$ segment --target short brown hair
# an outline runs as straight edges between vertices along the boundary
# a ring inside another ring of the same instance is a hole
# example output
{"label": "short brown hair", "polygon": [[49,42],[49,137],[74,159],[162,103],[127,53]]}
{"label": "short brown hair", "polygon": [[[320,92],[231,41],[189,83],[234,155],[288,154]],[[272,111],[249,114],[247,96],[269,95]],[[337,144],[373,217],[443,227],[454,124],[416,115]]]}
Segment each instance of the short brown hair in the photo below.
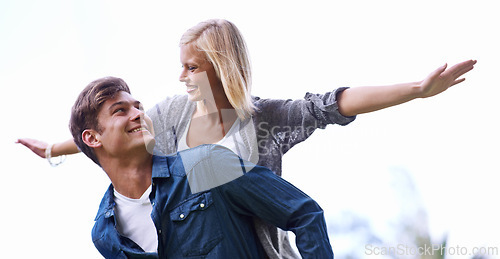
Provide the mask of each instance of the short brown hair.
{"label": "short brown hair", "polygon": [[130,94],[130,90],[124,79],[113,77],[105,77],[93,81],[87,85],[79,95],[72,108],[69,126],[74,141],[80,150],[99,166],[101,166],[92,147],[87,146],[83,141],[82,136],[83,131],[87,129],[92,129],[101,132],[98,120],[98,114],[103,103],[112,98],[120,91],[124,91]]}

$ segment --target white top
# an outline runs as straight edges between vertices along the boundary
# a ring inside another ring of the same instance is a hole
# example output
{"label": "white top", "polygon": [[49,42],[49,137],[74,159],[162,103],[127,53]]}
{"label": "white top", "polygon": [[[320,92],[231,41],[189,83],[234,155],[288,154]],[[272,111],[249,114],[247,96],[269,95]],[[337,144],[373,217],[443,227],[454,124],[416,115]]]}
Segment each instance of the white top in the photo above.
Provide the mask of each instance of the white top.
{"label": "white top", "polygon": [[[245,160],[250,160],[250,153],[243,141],[243,139],[239,130],[241,122],[239,118],[233,123],[230,129],[227,133],[221,140],[214,144],[221,145],[231,150],[241,158]],[[179,139],[177,151],[185,150],[191,148],[187,144],[187,134],[192,119],[190,119],[186,128],[182,134],[180,139]]]}
{"label": "white top", "polygon": [[156,229],[151,217],[152,205],[149,198],[152,189],[151,185],[139,199],[132,199],[121,194],[114,190],[114,198],[116,204],[115,209],[115,213],[117,221],[117,229],[120,234],[130,239],[140,246],[145,252],[157,252],[158,244]]}

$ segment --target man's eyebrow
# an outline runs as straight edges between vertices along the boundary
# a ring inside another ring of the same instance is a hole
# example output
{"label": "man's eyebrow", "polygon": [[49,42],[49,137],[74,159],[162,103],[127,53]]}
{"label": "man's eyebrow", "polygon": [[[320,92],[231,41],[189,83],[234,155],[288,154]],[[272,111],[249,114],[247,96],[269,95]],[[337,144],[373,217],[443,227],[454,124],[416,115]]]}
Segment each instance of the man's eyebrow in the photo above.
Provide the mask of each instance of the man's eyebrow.
{"label": "man's eyebrow", "polygon": [[[112,111],[116,106],[121,106],[129,103],[130,102],[123,101],[119,101],[117,102],[116,102],[111,105],[110,106],[108,110]],[[136,100],[137,101],[133,101],[133,104],[139,106],[143,105],[142,104],[140,101]]]}
{"label": "man's eyebrow", "polygon": [[109,105],[111,106],[107,109],[111,111],[115,108],[114,107],[123,105],[124,104],[126,103],[122,101],[118,101],[120,102],[116,102],[111,105]]}

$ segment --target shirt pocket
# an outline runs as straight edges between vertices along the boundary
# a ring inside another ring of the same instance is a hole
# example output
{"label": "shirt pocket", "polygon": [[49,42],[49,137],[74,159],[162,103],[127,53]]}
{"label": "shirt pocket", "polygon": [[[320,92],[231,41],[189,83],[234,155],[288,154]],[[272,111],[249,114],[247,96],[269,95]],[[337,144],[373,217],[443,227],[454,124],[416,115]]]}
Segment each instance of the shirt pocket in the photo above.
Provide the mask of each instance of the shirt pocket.
{"label": "shirt pocket", "polygon": [[212,196],[210,192],[203,192],[205,193],[200,193],[184,201],[170,212],[170,218],[173,223],[174,232],[178,239],[180,247],[184,256],[195,256],[206,255],[216,247],[221,241],[223,237],[216,209],[213,202]]}

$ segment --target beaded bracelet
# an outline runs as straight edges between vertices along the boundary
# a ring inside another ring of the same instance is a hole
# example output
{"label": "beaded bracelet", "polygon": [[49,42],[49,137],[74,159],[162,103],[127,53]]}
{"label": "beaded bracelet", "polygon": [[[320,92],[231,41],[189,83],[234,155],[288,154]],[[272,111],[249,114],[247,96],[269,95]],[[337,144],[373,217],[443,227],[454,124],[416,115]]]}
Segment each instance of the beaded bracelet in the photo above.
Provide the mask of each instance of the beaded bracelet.
{"label": "beaded bracelet", "polygon": [[54,144],[49,144],[45,150],[45,156],[49,163],[52,167],[55,167],[61,164],[65,161],[66,157],[66,155],[59,156],[59,161],[55,162],[52,161],[52,158],[51,151]]}

